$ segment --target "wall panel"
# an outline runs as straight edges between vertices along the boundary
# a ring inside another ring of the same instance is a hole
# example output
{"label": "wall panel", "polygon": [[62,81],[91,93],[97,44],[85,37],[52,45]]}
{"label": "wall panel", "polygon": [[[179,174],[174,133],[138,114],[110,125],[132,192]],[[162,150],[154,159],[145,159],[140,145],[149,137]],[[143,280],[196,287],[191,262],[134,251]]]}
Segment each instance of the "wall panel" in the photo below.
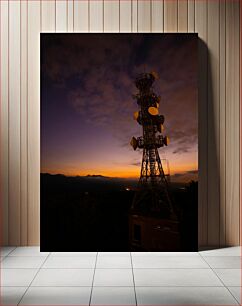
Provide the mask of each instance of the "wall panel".
{"label": "wall panel", "polygon": [[28,245],[39,245],[39,227],[40,223],[39,216],[40,206],[39,208],[40,198],[40,73],[39,75],[40,67],[40,42],[41,20],[41,4],[39,0],[28,1],[28,72],[27,70],[28,78],[28,84],[27,82],[28,89],[27,93],[28,97],[28,168],[28,208],[27,212],[28,224]]}
{"label": "wall panel", "polygon": [[188,0],[188,32],[194,32],[195,30],[195,1],[197,0]]}
{"label": "wall panel", "polygon": [[178,30],[178,1],[183,1],[181,0],[164,0],[164,32],[177,32]]}
{"label": "wall panel", "polygon": [[73,11],[74,18],[74,32],[88,32],[89,30],[89,1],[87,0],[74,0],[74,13]]}
{"label": "wall panel", "polygon": [[131,28],[132,22],[131,23],[132,9],[132,1],[130,0],[124,0],[120,1],[120,32],[131,32]]}
{"label": "wall panel", "polygon": [[131,9],[132,15],[131,15],[132,17],[131,22],[132,28],[132,32],[137,32],[138,30],[138,0],[132,0],[132,11]]}
{"label": "wall panel", "polygon": [[219,16],[219,2],[212,1],[208,1],[208,32],[207,36],[208,56],[208,111],[207,115],[208,121],[208,134],[207,138],[208,148],[208,211],[208,245],[212,245],[216,246],[219,245],[219,224],[220,220],[219,213],[219,205],[220,201],[219,192],[219,157],[220,159],[219,148],[220,144],[219,141],[220,137],[219,133],[220,121],[220,114],[219,69]]}
{"label": "wall panel", "polygon": [[20,98],[20,175],[20,187],[21,199],[20,197],[21,209],[20,214],[21,216],[20,221],[21,229],[20,236],[21,234],[20,245],[26,245],[28,240],[28,230],[27,226],[28,222],[27,218],[28,180],[28,141],[27,134],[28,130],[27,91],[27,55],[28,57],[27,46],[28,33],[27,24],[27,0],[23,0],[21,3],[21,12],[20,16],[21,20],[20,31],[21,44],[20,69],[20,89],[21,93]]}
{"label": "wall panel", "polygon": [[12,245],[20,245],[20,202],[21,198],[20,193],[20,45],[20,1],[11,1],[9,4],[9,73],[9,127],[9,181],[9,223],[16,226],[9,228],[9,243]]}
{"label": "wall panel", "polygon": [[40,18],[41,25],[40,23],[41,31],[44,32],[55,32],[56,28],[56,3],[57,2],[53,1],[40,0]]}
{"label": "wall panel", "polygon": [[240,14],[239,2],[235,1],[226,2],[226,135],[225,133],[226,141],[226,245],[230,246],[231,245],[239,244],[240,238],[238,229],[240,221],[239,219],[240,215],[239,202],[239,184],[240,178],[239,171],[240,159],[239,161],[240,154],[239,150],[240,138],[239,128],[240,128],[239,120],[240,106],[239,101],[240,74],[240,55],[239,51],[240,37],[239,29],[240,25],[239,12]]}
{"label": "wall panel", "polygon": [[220,218],[219,226],[220,232],[220,245],[225,245],[226,239],[226,166],[226,136],[225,138],[226,130],[226,64],[226,44],[225,46],[226,38],[226,31],[225,27],[226,23],[226,9],[225,5],[227,0],[220,0],[220,25],[219,29],[220,33],[219,38],[219,63],[220,67],[219,78],[220,100],[220,116],[219,123],[220,121],[219,130],[219,151],[220,163],[219,167],[220,199],[220,208],[219,206]]}
{"label": "wall panel", "polygon": [[178,32],[187,32],[188,30],[188,1],[190,0],[178,0]]}
{"label": "wall panel", "polygon": [[1,162],[0,164],[1,168],[1,213],[3,217],[3,222],[1,222],[1,240],[4,245],[9,245],[9,233],[8,228],[9,224],[8,220],[9,204],[9,128],[8,130],[9,122],[8,118],[9,116],[9,97],[8,92],[9,70],[8,64],[9,52],[8,54],[9,48],[9,36],[8,38],[9,30],[8,13],[9,5],[8,1],[0,1],[1,16],[1,30],[1,51],[0,55],[1,65],[1,82],[0,86],[1,104],[0,118],[1,134],[1,154],[0,152]]}
{"label": "wall panel", "polygon": [[101,0],[92,0],[94,1],[90,1],[90,32],[102,32],[104,31],[103,14],[103,1]]}
{"label": "wall panel", "polygon": [[151,28],[152,32],[163,32],[164,30],[164,0],[163,0],[156,1],[158,0],[152,0],[151,22]]}
{"label": "wall panel", "polygon": [[240,145],[239,138],[240,110],[239,95],[240,91],[239,74],[240,35],[239,28],[239,0],[228,1],[188,0],[59,0],[52,1],[42,0],[28,1],[24,0],[1,0],[1,7],[1,166],[1,197],[4,220],[3,225],[2,243],[6,245],[37,245],[39,241],[39,175],[40,167],[39,144],[40,118],[39,83],[39,40],[40,32],[182,32],[197,32],[200,39],[199,44],[199,170],[199,246],[212,246],[235,245],[239,244],[239,215],[240,211],[239,198],[239,183]]}
{"label": "wall panel", "polygon": [[104,14],[104,32],[119,32],[120,30],[120,1],[114,0],[110,0],[106,1],[104,0],[103,4]]}
{"label": "wall panel", "polygon": [[67,13],[67,4],[68,0],[56,0],[56,31],[59,32],[66,32],[67,30],[67,22],[68,18]]}
{"label": "wall panel", "polygon": [[73,32],[74,28],[74,0],[68,0],[67,3],[67,24],[68,30],[66,31],[70,32]]}
{"label": "wall panel", "polygon": [[152,10],[151,8],[152,0],[139,0],[137,6],[138,4],[138,11],[137,9],[138,19],[138,32],[144,33],[145,32],[151,32],[151,14]]}
{"label": "wall panel", "polygon": [[198,213],[199,217],[198,224],[199,237],[200,245],[208,245],[208,195],[207,191],[208,183],[207,177],[208,165],[208,141],[208,123],[207,102],[208,98],[207,89],[208,64],[207,45],[206,46],[207,38],[207,0],[203,1],[195,1],[195,32],[198,32],[200,40],[199,39],[198,49],[199,59],[198,66],[199,74],[198,87],[199,95],[198,93],[199,109],[198,107],[199,115],[199,130],[198,134],[199,138],[199,154],[198,158],[199,164],[199,194]]}

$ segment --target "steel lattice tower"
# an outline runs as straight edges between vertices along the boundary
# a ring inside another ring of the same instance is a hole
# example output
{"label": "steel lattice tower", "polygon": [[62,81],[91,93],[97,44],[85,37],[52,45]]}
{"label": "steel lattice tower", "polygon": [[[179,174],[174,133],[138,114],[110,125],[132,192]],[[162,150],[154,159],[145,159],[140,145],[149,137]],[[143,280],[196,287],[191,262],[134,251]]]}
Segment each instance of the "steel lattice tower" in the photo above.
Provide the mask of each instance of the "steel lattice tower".
{"label": "steel lattice tower", "polygon": [[152,73],[142,73],[136,78],[135,82],[138,92],[134,96],[140,109],[134,113],[134,119],[142,126],[143,132],[143,136],[137,138],[133,137],[131,140],[131,144],[135,150],[138,148],[143,149],[143,153],[140,176],[137,190],[131,208],[132,213],[135,213],[145,215],[150,215],[154,214],[163,218],[169,219],[174,217],[172,202],[169,194],[168,185],[165,173],[164,173],[161,160],[159,155],[158,148],[168,145],[169,140],[167,136],[163,137],[163,130],[164,116],[159,114],[158,107],[159,107],[160,97],[155,94],[153,90],[153,83],[157,77],[155,72]]}

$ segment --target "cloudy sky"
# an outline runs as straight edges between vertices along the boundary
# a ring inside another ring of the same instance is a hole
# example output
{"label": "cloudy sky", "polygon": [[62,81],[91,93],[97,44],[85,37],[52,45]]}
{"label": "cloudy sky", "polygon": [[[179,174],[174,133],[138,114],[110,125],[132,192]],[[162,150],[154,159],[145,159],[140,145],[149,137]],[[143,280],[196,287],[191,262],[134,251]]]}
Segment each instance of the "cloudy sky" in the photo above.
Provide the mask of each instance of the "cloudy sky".
{"label": "cloudy sky", "polygon": [[[135,76],[142,72],[156,71],[160,76],[154,87],[156,93],[161,96],[160,111],[165,117],[165,130],[164,134],[169,136],[171,141],[168,147],[159,149],[161,159],[168,160],[172,181],[184,181],[197,178],[197,154],[198,148],[197,129],[198,125],[197,106],[197,36],[193,34],[41,34],[41,172],[60,173],[67,175],[78,175],[97,174],[115,177],[139,177],[142,152],[133,150],[129,143],[132,136],[142,136],[142,128],[133,119],[133,112],[137,110],[138,106],[132,96],[137,91],[134,85]],[[167,171],[167,162],[164,161],[164,170]]]}

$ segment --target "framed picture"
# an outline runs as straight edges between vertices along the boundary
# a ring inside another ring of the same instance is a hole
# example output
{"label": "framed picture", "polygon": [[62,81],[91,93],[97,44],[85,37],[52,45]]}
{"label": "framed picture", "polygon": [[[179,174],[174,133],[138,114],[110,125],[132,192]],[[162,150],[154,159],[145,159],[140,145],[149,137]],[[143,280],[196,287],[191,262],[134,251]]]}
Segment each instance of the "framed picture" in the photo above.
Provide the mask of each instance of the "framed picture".
{"label": "framed picture", "polygon": [[197,34],[63,34],[41,33],[41,40],[41,251],[197,251],[198,215],[198,99]]}

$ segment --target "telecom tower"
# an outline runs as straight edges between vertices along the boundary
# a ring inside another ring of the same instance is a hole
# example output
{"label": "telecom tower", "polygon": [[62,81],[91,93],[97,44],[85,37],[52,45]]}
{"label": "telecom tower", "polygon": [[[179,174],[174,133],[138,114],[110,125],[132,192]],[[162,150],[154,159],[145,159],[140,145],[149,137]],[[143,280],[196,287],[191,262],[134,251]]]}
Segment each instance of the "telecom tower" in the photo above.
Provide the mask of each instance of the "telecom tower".
{"label": "telecom tower", "polygon": [[[169,140],[167,136],[163,136],[164,125],[164,116],[159,114],[159,107],[160,97],[155,94],[153,90],[153,84],[158,75],[154,72],[150,73],[142,73],[136,78],[135,82],[138,92],[134,97],[136,100],[140,110],[134,113],[134,119],[142,126],[143,132],[143,136],[136,138],[133,136],[130,143],[135,151],[138,148],[143,150],[143,155],[142,159],[140,177],[137,190],[133,201],[130,213],[130,241],[133,248],[138,248],[146,250],[166,250],[177,249],[179,244],[178,233],[178,222],[174,212],[171,198],[169,192],[168,184],[166,176],[163,170],[162,163],[159,155],[158,148],[169,145]],[[173,239],[173,241],[168,240]]]}

